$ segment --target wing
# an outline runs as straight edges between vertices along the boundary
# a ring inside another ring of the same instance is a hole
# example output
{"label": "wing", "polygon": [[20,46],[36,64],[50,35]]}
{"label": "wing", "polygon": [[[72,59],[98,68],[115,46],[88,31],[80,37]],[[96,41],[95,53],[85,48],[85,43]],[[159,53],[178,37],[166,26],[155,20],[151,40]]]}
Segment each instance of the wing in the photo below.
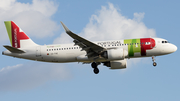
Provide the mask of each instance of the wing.
{"label": "wing", "polygon": [[83,49],[81,51],[85,50],[87,54],[85,55],[88,56],[90,58],[91,57],[96,58],[100,58],[102,53],[105,51],[106,51],[106,49],[90,41],[88,41],[88,40],[81,37],[76,34],[75,34],[72,32],[61,22],[62,25],[67,34],[73,38],[74,39],[73,43],[74,41],[75,45],[77,45],[81,47]]}

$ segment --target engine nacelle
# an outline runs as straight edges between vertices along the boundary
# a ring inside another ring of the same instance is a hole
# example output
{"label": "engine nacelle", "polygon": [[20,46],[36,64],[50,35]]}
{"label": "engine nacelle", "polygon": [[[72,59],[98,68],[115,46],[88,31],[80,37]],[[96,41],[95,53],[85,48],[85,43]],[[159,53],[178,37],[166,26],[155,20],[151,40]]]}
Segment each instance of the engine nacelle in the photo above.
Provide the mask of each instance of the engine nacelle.
{"label": "engine nacelle", "polygon": [[128,57],[128,52],[122,48],[117,48],[119,49],[112,49],[108,50],[104,53],[104,57],[108,59],[109,60],[123,60],[127,55]]}
{"label": "engine nacelle", "polygon": [[127,65],[127,60],[125,59],[123,60],[118,60],[106,62],[104,62],[104,65],[108,67],[112,67],[109,69],[125,69]]}
{"label": "engine nacelle", "polygon": [[110,61],[111,67],[110,69],[122,69],[126,68],[127,64],[127,60],[125,58],[124,60]]}

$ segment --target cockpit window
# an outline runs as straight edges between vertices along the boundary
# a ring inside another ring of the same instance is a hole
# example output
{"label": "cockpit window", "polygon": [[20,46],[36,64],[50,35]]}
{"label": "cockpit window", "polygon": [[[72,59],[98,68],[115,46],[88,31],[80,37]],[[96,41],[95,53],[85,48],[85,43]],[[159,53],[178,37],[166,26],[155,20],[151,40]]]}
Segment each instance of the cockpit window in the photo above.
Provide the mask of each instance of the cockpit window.
{"label": "cockpit window", "polygon": [[162,41],[162,43],[170,43],[167,41]]}

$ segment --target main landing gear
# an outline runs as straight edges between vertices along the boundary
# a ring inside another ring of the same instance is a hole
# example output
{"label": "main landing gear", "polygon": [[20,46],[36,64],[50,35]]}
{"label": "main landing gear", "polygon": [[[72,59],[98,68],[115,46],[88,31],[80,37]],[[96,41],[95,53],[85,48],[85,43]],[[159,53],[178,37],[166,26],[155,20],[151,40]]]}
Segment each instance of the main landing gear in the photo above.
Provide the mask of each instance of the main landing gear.
{"label": "main landing gear", "polygon": [[94,70],[93,70],[95,74],[98,74],[99,73],[99,69],[96,67],[100,64],[93,62],[91,65]]}
{"label": "main landing gear", "polygon": [[158,64],[155,62],[155,57],[153,56],[152,57],[153,65],[154,67]]}

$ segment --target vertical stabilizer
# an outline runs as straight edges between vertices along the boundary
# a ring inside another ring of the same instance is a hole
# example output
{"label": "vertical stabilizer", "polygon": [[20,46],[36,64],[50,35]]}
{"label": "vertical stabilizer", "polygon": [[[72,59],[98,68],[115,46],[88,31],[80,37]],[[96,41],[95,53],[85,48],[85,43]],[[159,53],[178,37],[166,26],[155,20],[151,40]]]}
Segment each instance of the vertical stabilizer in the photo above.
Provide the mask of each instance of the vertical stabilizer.
{"label": "vertical stabilizer", "polygon": [[21,48],[33,46],[37,46],[37,44],[32,41],[21,29],[21,28],[16,25],[13,21],[6,21],[4,22],[6,27],[10,42],[12,46],[12,47],[17,48]]}

